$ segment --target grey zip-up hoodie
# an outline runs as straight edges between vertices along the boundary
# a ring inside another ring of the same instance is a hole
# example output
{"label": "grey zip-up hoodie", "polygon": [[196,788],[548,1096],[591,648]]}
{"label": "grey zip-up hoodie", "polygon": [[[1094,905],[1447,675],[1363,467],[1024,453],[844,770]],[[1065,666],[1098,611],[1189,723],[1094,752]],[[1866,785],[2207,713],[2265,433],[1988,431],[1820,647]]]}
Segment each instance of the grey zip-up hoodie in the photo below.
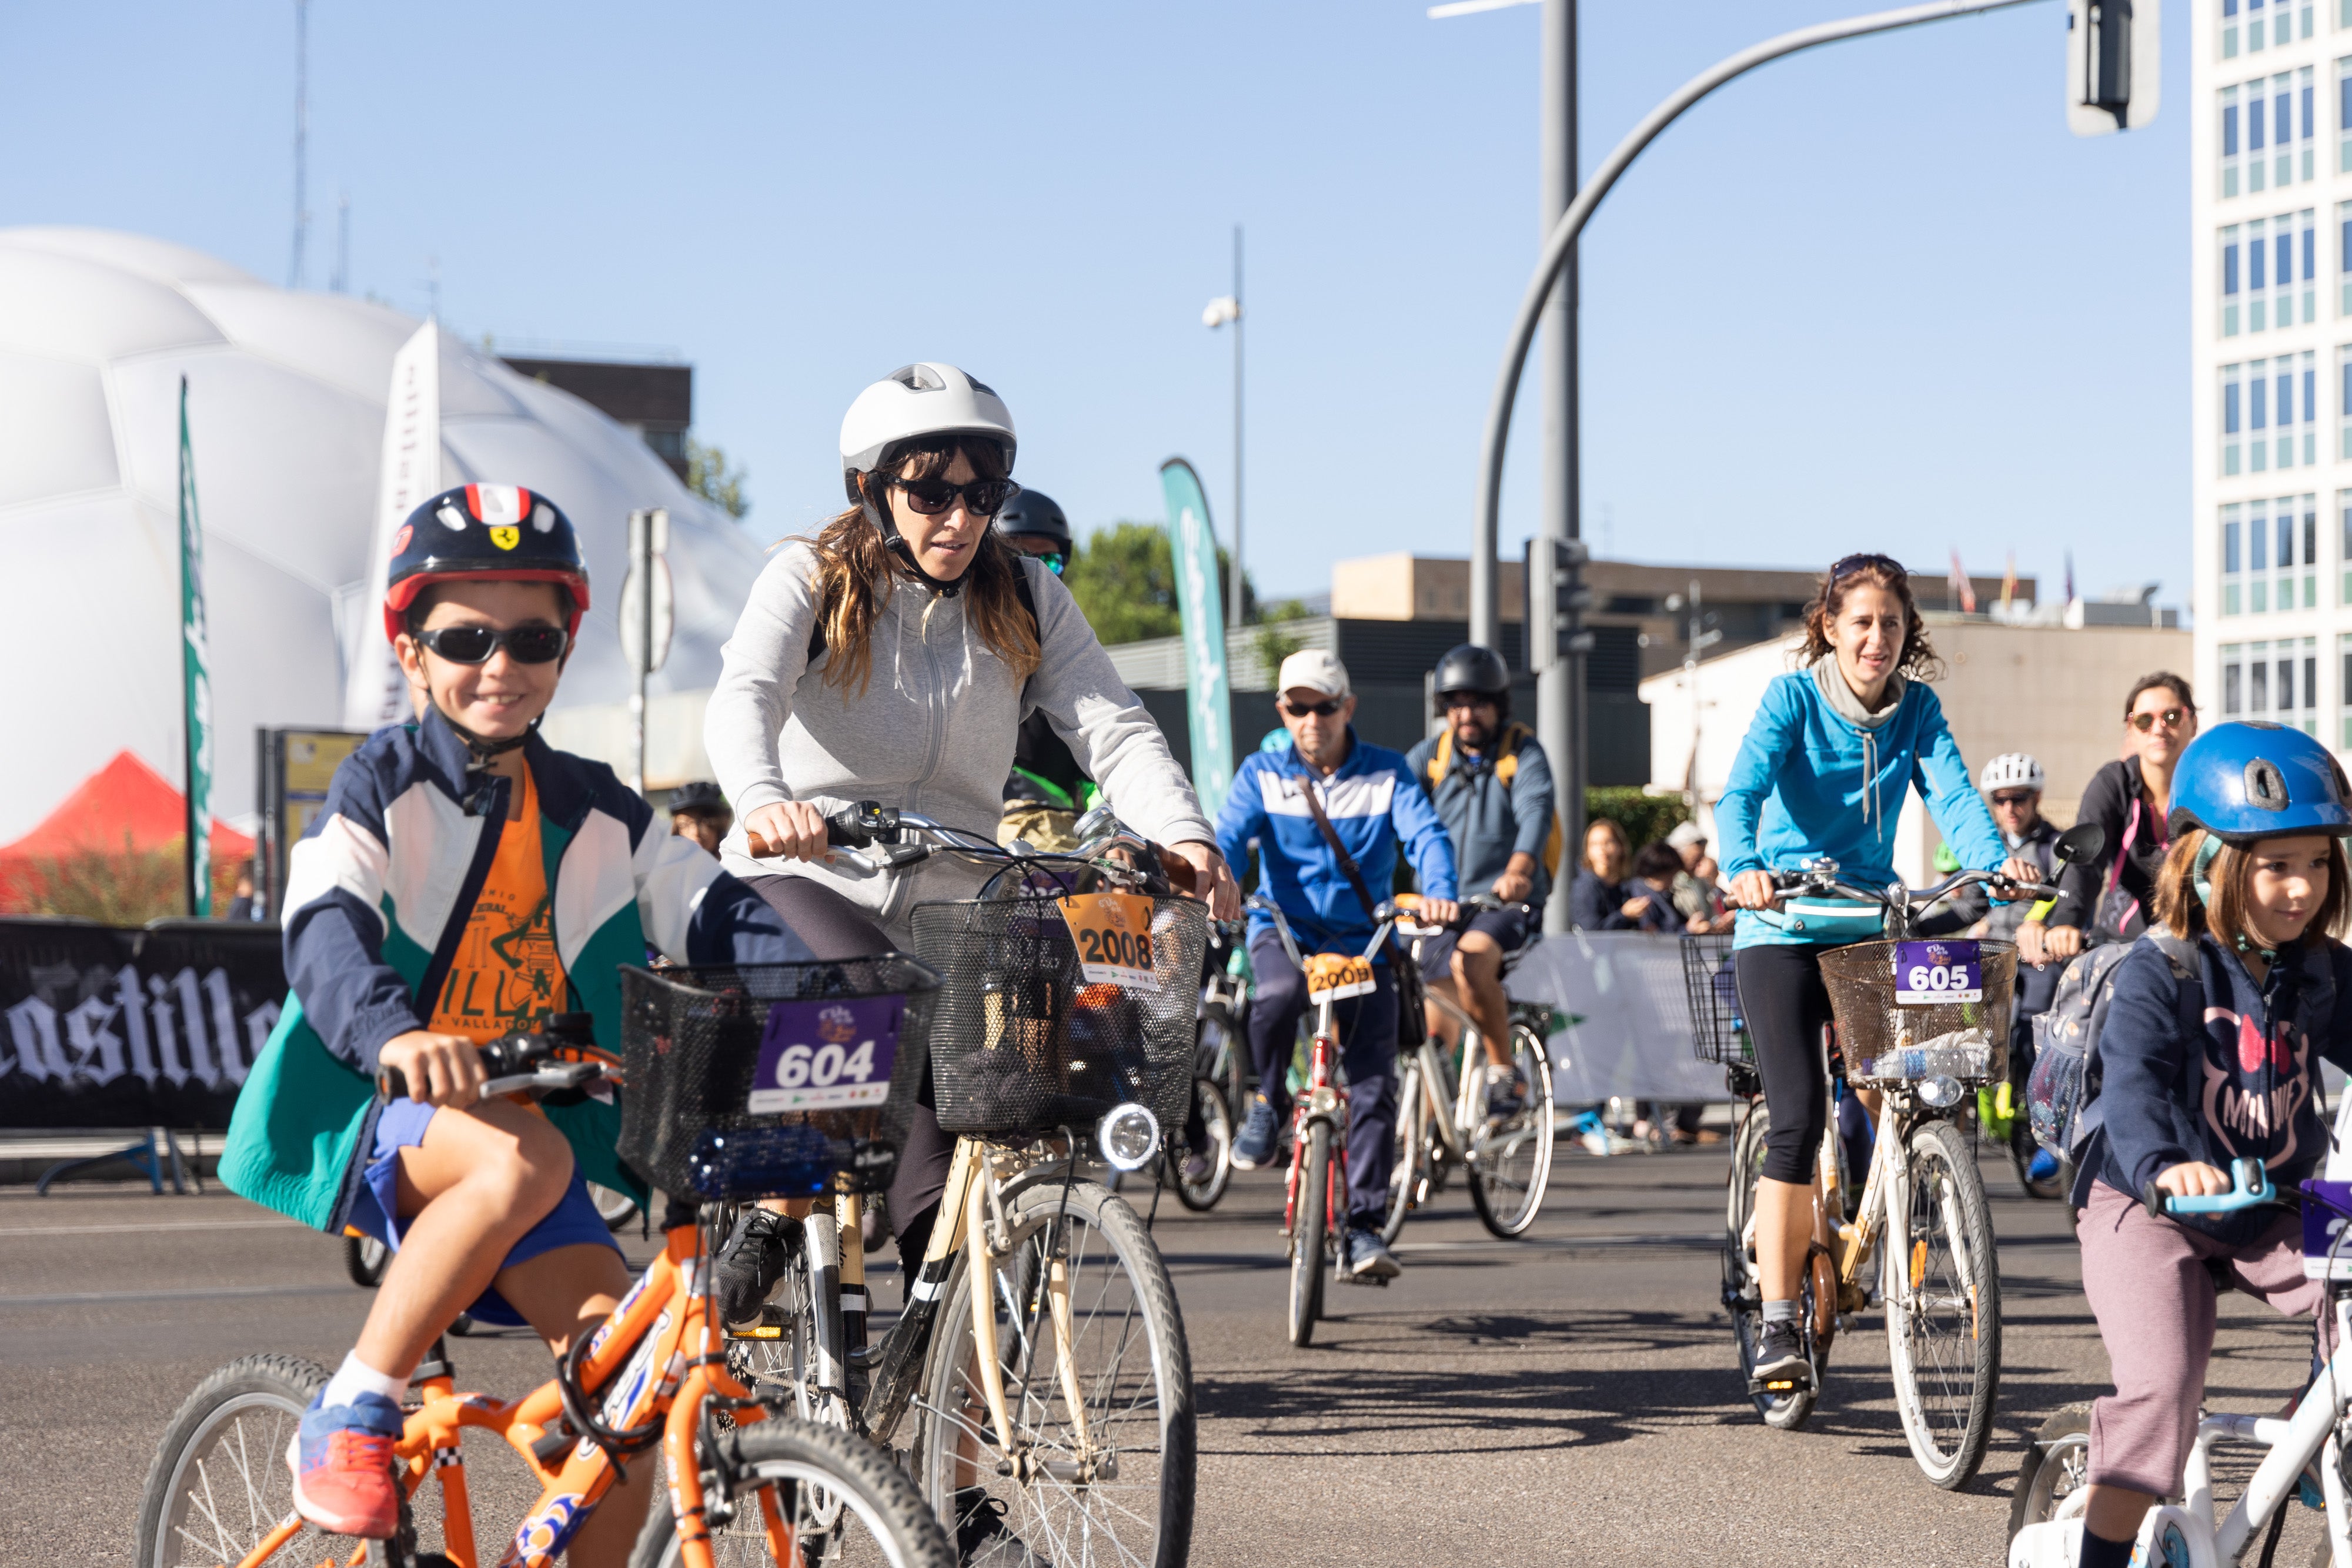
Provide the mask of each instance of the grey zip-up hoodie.
{"label": "grey zip-up hoodie", "polygon": [[848,865],[753,859],[745,852],[745,819],[761,806],[793,799],[830,810],[868,799],[993,839],[1021,721],[1040,710],[1126,822],[1158,842],[1214,841],[1213,831],[1155,722],[1123,682],[1062,581],[1039,563],[1022,559],[1039,618],[1043,661],[1024,686],[969,625],[962,597],[939,597],[921,584],[896,579],[872,632],[871,680],[863,693],[824,684],[823,668],[839,651],[829,648],[812,664],[806,653],[817,620],[817,556],[804,539],[779,548],[758,579],[722,656],[722,670],[706,712],[705,747],[738,821],[720,850],[721,862],[738,876],[781,873],[813,877],[871,914],[895,941],[907,942],[906,913],[918,902],[974,897],[989,869],[938,853],[909,871],[881,878]]}

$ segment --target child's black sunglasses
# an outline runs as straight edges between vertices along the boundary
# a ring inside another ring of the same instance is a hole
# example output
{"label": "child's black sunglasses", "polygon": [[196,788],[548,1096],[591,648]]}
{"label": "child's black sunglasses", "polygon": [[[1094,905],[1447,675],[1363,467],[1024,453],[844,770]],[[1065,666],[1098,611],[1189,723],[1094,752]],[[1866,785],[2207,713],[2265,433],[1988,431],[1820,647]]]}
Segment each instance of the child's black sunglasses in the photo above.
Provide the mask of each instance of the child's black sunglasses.
{"label": "child's black sunglasses", "polygon": [[569,633],[560,626],[531,624],[501,630],[479,625],[446,626],[427,629],[415,634],[419,643],[445,660],[459,664],[478,665],[488,662],[497,648],[504,645],[509,657],[520,664],[539,664],[561,659],[569,643]]}

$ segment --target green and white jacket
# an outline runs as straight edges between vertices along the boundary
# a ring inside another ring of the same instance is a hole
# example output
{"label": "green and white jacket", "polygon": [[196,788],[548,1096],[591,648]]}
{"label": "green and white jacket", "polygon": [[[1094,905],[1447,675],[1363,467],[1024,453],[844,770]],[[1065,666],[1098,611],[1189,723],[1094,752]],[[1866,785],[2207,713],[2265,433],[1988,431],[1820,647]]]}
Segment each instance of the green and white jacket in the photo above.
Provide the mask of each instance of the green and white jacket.
{"label": "green and white jacket", "polygon": [[[373,1086],[380,1048],[395,1036],[425,1026],[507,828],[508,781],[478,768],[437,711],[421,720],[382,728],[336,770],[323,809],[291,852],[283,917],[285,966],[292,994],[240,1092],[219,1166],[222,1181],[239,1195],[325,1231],[340,1230],[360,1186],[380,1104]],[[551,748],[534,733],[522,750],[539,800],[552,937],[569,981],[570,1009],[593,1015],[598,1044],[617,1051],[621,1041],[621,967],[645,963],[648,946],[685,963],[805,961],[813,956],[757,894],[690,841],[662,831],[650,807],[604,765]],[[593,1100],[547,1108],[587,1179],[646,1197],[643,1183],[616,1159],[619,1103]]]}

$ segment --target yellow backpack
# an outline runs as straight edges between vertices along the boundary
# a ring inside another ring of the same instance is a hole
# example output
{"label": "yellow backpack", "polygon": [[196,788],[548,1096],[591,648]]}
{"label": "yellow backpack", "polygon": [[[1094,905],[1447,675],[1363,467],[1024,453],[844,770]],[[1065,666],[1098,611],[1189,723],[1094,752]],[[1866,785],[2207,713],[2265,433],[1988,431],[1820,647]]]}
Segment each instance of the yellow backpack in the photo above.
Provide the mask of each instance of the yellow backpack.
{"label": "yellow backpack", "polygon": [[[1500,740],[1500,753],[1493,768],[1497,780],[1507,789],[1517,775],[1518,749],[1534,736],[1530,727],[1516,721],[1507,724]],[[1450,725],[1440,731],[1435,747],[1424,768],[1432,797],[1450,772],[1453,757],[1453,732]],[[1548,877],[1556,883],[1562,857],[1565,826],[1556,808],[1540,857]]]}

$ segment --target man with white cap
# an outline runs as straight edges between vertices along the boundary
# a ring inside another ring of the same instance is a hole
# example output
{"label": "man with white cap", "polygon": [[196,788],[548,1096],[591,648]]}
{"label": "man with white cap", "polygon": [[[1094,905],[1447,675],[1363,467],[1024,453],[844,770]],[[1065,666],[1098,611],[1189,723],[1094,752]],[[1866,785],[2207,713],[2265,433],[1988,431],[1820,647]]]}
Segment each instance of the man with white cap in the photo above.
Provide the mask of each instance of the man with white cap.
{"label": "man with white cap", "polygon": [[[1344,664],[1328,651],[1309,649],[1290,654],[1278,670],[1276,707],[1292,741],[1285,750],[1255,752],[1242,762],[1215,825],[1219,845],[1236,866],[1254,838],[1260,852],[1257,888],[1279,905],[1303,951],[1361,955],[1375,928],[1371,909],[1392,887],[1399,847],[1410,857],[1433,920],[1450,921],[1455,915],[1455,865],[1445,829],[1400,753],[1359,740],[1350,723],[1357,705]],[[1384,953],[1375,956],[1376,991],[1339,1003],[1336,1012],[1350,1098],[1347,1160],[1350,1209],[1345,1266],[1350,1277],[1383,1281],[1400,1270],[1380,1237],[1394,1155],[1398,1007],[1393,977]],[[1260,1085],[1233,1150],[1235,1164],[1251,1169],[1272,1162],[1290,1103],[1285,1072],[1307,1001],[1304,975],[1288,960],[1269,916],[1252,911],[1248,936],[1256,989],[1249,1013],[1250,1042]]]}

